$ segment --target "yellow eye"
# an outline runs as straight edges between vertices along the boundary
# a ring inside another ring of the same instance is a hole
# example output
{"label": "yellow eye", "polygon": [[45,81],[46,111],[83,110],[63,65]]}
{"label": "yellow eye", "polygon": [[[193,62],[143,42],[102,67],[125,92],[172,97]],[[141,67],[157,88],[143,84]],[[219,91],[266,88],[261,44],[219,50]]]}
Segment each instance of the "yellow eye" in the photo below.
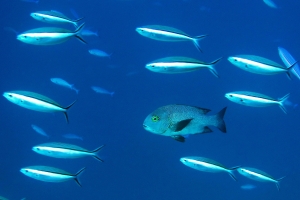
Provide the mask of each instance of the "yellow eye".
{"label": "yellow eye", "polygon": [[155,122],[159,121],[159,117],[157,116],[152,116],[152,118],[151,118],[153,122]]}

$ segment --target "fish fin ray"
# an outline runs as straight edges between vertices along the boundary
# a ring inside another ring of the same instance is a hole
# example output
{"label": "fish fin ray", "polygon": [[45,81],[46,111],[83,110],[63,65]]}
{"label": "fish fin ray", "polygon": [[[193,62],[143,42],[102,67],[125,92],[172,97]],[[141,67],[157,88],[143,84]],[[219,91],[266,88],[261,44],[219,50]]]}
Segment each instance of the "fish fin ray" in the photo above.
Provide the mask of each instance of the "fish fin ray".
{"label": "fish fin ray", "polygon": [[227,107],[224,107],[220,112],[216,114],[216,120],[218,121],[217,126],[218,129],[224,133],[226,133],[226,125],[223,119],[226,111]]}
{"label": "fish fin ray", "polygon": [[97,156],[98,152],[106,145],[103,145],[90,152],[91,153],[92,153],[94,158],[99,161],[104,162],[104,160],[102,160],[99,156],[98,158],[98,154]]}
{"label": "fish fin ray", "polygon": [[171,130],[175,132],[178,132],[182,130],[186,127],[188,126],[188,124],[194,119],[187,119],[180,121],[173,125],[172,124]]}
{"label": "fish fin ray", "polygon": [[75,178],[74,179],[79,186],[82,187],[82,186],[78,178],[86,168],[85,167],[80,170],[75,174]]}
{"label": "fish fin ray", "polygon": [[287,111],[284,105],[284,102],[289,98],[290,94],[289,92],[288,94],[287,94],[281,98],[279,100],[279,105],[282,110],[286,115],[287,113]]}
{"label": "fish fin ray", "polygon": [[207,35],[199,35],[201,36],[197,36],[193,38],[193,43],[200,52],[203,53],[203,52],[200,45],[200,40],[204,39]]}

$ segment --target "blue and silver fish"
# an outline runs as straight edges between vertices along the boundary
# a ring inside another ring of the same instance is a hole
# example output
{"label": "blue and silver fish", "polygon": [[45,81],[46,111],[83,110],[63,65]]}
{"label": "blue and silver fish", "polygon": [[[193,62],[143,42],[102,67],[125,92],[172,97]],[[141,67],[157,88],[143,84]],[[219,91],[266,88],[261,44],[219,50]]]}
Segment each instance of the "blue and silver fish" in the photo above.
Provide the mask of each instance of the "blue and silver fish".
{"label": "blue and silver fish", "polygon": [[273,182],[275,183],[278,190],[280,190],[280,186],[279,183],[284,177],[277,179],[274,178],[270,175],[260,170],[254,168],[246,167],[241,167],[236,170],[240,173],[240,174],[250,179],[262,182]]}
{"label": "blue and silver fish", "polygon": [[260,93],[245,91],[235,91],[237,92],[233,92],[227,93],[226,92],[225,97],[231,101],[242,105],[256,107],[264,107],[274,105],[279,105],[279,106],[285,114],[287,111],[284,105],[285,101],[289,98],[290,94],[288,94],[278,100]]}
{"label": "blue and silver fish", "polygon": [[300,78],[300,68],[297,62],[287,50],[281,47],[278,47],[279,55],[286,67],[288,68],[294,64],[295,62],[296,64],[292,67],[291,71],[299,80]]}
{"label": "blue and silver fish", "polygon": [[103,145],[101,146],[92,151],[89,151],[81,147],[75,145],[63,143],[53,142],[49,143],[46,143],[38,145],[33,147],[32,150],[39,154],[51,157],[58,158],[70,159],[79,158],[83,157],[90,156],[94,157],[97,160],[103,162],[103,160],[97,155],[100,150],[105,146]]}
{"label": "blue and silver fish", "polygon": [[60,78],[53,78],[49,79],[52,80],[50,81],[58,85],[62,86],[66,88],[68,88],[72,90],[74,90],[78,95],[79,90],[75,88],[74,84],[71,84],[64,80]]}
{"label": "blue and silver fish", "polygon": [[81,187],[81,185],[78,179],[79,175],[86,169],[84,167],[75,174],[72,174],[63,170],[57,168],[46,166],[30,166],[21,169],[20,172],[27,176],[32,178],[38,180],[46,182],[62,182],[70,180],[75,180],[77,184]]}
{"label": "blue and silver fish", "polygon": [[86,44],[86,43],[82,37],[81,37],[80,33],[84,26],[83,22],[75,31],[72,31],[60,28],[52,27],[46,27],[33,29],[20,34],[17,37],[18,40],[25,43],[35,45],[54,45],[62,43],[74,37],[76,38],[83,43]]}
{"label": "blue and silver fish", "polygon": [[67,112],[68,109],[73,106],[76,101],[75,101],[68,106],[67,107],[63,107],[59,104],[51,99],[42,95],[33,92],[25,91],[12,91],[10,92],[5,92],[3,95],[6,99],[15,104],[22,107],[32,110],[42,112],[63,112],[66,118],[67,122],[69,122]]}
{"label": "blue and silver fish", "polygon": [[113,53],[109,54],[101,50],[97,49],[91,49],[87,51],[92,55],[100,57],[106,57],[110,58],[112,54]]}
{"label": "blue and silver fish", "polygon": [[70,133],[62,135],[64,138],[69,139],[75,139],[83,141],[83,138],[77,135]]}
{"label": "blue and silver fish", "polygon": [[211,159],[202,157],[191,156],[187,157],[184,157],[179,160],[185,165],[194,169],[201,171],[214,173],[223,172],[227,172],[236,182],[236,178],[234,175],[233,171],[240,167],[239,166],[237,167],[228,168],[221,164]]}
{"label": "blue and silver fish", "polygon": [[109,91],[103,88],[96,86],[91,86],[91,89],[95,91],[96,93],[107,94],[111,96],[112,98],[115,93],[114,91]]}
{"label": "blue and silver fish", "polygon": [[136,28],[136,31],[141,35],[148,38],[160,41],[172,42],[191,41],[200,52],[202,52],[200,45],[200,40],[204,39],[207,35],[202,35],[194,37],[192,37],[189,35],[180,30],[171,27],[158,25],[147,25],[149,26],[145,26]]}
{"label": "blue and silver fish", "polygon": [[78,22],[84,18],[76,19],[78,20],[73,20],[67,17],[63,14],[59,12],[52,10],[50,11],[39,11],[31,13],[30,16],[39,21],[46,22],[46,23],[59,24],[72,24],[76,27],[78,26]]}
{"label": "blue and silver fish", "polygon": [[40,135],[44,136],[48,138],[50,137],[43,129],[33,124],[31,126],[33,130],[40,134]]}

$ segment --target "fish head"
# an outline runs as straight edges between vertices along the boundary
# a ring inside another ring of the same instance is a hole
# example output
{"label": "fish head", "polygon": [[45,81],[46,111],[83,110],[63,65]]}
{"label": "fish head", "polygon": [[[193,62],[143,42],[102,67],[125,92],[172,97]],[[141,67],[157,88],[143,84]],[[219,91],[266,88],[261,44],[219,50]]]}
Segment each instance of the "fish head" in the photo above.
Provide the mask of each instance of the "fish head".
{"label": "fish head", "polygon": [[147,116],[143,124],[144,129],[152,133],[157,134],[163,135],[169,128],[171,124],[171,123],[168,112],[165,112],[162,106],[161,108],[159,108]]}
{"label": "fish head", "polygon": [[43,20],[43,17],[38,13],[34,13],[36,12],[32,13],[31,12],[30,16],[37,20]]}
{"label": "fish head", "polygon": [[237,103],[241,103],[241,99],[242,100],[240,96],[241,95],[235,94],[237,93],[229,92],[231,93],[226,93],[225,96],[227,99],[233,102]]}
{"label": "fish head", "polygon": [[136,31],[141,35],[147,37],[149,37],[151,34],[148,29],[149,28],[139,27],[135,29],[137,30]]}
{"label": "fish head", "polygon": [[228,61],[234,65],[238,66],[240,62],[240,58],[239,57],[231,56],[233,57],[228,57]]}
{"label": "fish head", "polygon": [[38,175],[35,173],[34,172],[31,168],[25,167],[26,168],[21,168],[20,172],[27,176],[32,177],[34,177]]}
{"label": "fish head", "polygon": [[188,158],[186,157],[182,157],[181,159],[180,157],[180,163],[181,161],[184,165],[188,165],[190,163]]}
{"label": "fish head", "polygon": [[24,102],[24,99],[21,97],[23,96],[15,93],[9,92],[4,92],[3,96],[8,100],[13,103],[18,104],[18,105]]}
{"label": "fish head", "polygon": [[149,63],[147,64],[146,64],[145,68],[151,71],[156,72],[161,72],[161,67],[159,67],[154,63]]}
{"label": "fish head", "polygon": [[22,42],[30,44],[35,44],[39,42],[40,40],[40,38],[39,37],[35,37],[34,34],[30,33],[24,33],[17,35],[17,40],[21,41]]}
{"label": "fish head", "polygon": [[241,168],[238,168],[237,170],[241,175],[248,176],[249,174],[248,172],[247,174],[247,169],[243,168],[239,167]]}

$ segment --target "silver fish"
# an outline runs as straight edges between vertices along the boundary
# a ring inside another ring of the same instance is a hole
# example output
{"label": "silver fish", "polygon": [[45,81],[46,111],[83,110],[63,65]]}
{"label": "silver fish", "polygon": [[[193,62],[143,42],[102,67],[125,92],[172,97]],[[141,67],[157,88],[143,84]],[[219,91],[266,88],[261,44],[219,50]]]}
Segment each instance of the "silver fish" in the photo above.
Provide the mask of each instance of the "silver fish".
{"label": "silver fish", "polygon": [[97,160],[103,162],[103,160],[97,156],[98,152],[105,146],[103,145],[101,146],[92,151],[89,151],[81,147],[75,145],[63,143],[53,142],[49,143],[46,143],[38,145],[33,147],[32,150],[39,154],[51,157],[58,158],[70,159],[79,158],[83,157],[90,156],[94,157]]}
{"label": "silver fish", "polygon": [[51,99],[42,95],[33,92],[25,91],[13,91],[9,92],[5,92],[3,95],[6,99],[13,103],[17,105],[28,109],[37,111],[42,112],[63,112],[66,118],[67,122],[69,122],[67,112],[68,109],[73,106],[76,101],[75,101],[68,106],[67,107],[63,107],[59,104]]}
{"label": "silver fish", "polygon": [[61,135],[65,138],[70,139],[75,139],[82,140],[83,142],[83,138],[74,134],[70,133],[68,134]]}
{"label": "silver fish", "polygon": [[263,182],[273,182],[275,183],[278,190],[280,190],[279,180],[280,182],[284,177],[278,179],[274,179],[273,177],[266,173],[260,170],[254,168],[246,167],[241,167],[236,170],[240,173],[240,174],[250,179]]}
{"label": "silver fish", "polygon": [[202,157],[190,156],[188,157],[184,157],[179,160],[185,165],[194,169],[206,172],[216,173],[221,172],[227,172],[236,182],[236,178],[234,175],[233,171],[240,167],[238,167],[228,168],[221,164],[211,159]]}
{"label": "silver fish", "polygon": [[200,45],[200,40],[204,39],[207,35],[202,35],[194,37],[192,37],[180,30],[171,27],[158,25],[147,25],[149,26],[145,26],[136,28],[136,31],[141,35],[148,38],[161,41],[172,42],[188,41],[192,41],[196,48],[201,52],[202,52]]}
{"label": "silver fish", "polygon": [[235,91],[237,92],[233,92],[227,93],[226,92],[225,97],[231,101],[242,105],[256,107],[264,107],[274,105],[279,105],[279,106],[285,114],[287,111],[284,105],[285,101],[289,98],[290,95],[288,94],[278,100],[270,97],[263,94],[258,93],[254,92],[244,91]]}
{"label": "silver fish", "polygon": [[40,134],[40,135],[44,136],[48,138],[50,137],[43,129],[33,124],[31,126],[33,130]]}
{"label": "silver fish", "polygon": [[27,176],[32,178],[38,180],[46,182],[62,182],[70,180],[75,180],[77,184],[81,187],[81,185],[78,179],[79,175],[86,169],[84,167],[75,174],[72,174],[63,170],[57,168],[46,166],[30,166],[21,169],[20,172]]}
{"label": "silver fish", "polygon": [[173,74],[177,73],[181,73],[190,72],[205,68],[209,69],[216,77],[219,77],[217,72],[214,67],[214,65],[218,63],[221,59],[221,58],[218,59],[210,63],[205,63],[201,61],[192,58],[184,57],[167,57],[165,58],[159,59],[146,64],[146,68],[151,71],[161,73]]}
{"label": "silver fish", "polygon": [[289,77],[289,70],[291,70],[296,63],[292,63],[294,64],[287,68],[286,68],[279,64],[275,62],[265,58],[259,56],[249,55],[236,55],[238,56],[229,57],[228,60],[234,65],[246,71],[253,73],[264,75],[273,75],[283,73],[287,73]]}
{"label": "silver fish", "polygon": [[208,126],[215,126],[220,130],[225,133],[226,129],[225,123],[223,119],[226,111],[226,107],[221,110],[220,112],[215,115],[206,115],[211,110],[192,106],[174,104],[161,107],[157,109],[148,115],[144,121],[143,125],[144,129],[152,133],[164,136],[169,136],[178,141],[183,142],[185,141],[185,136],[191,134],[208,133],[213,131]]}
{"label": "silver fish", "polygon": [[76,19],[78,20],[73,20],[67,17],[63,14],[59,12],[52,10],[50,11],[39,11],[31,13],[30,16],[39,21],[46,22],[46,23],[61,24],[72,24],[76,27],[78,26],[78,22],[84,18]]}
{"label": "silver fish", "polygon": [[60,78],[53,78],[49,79],[52,80],[50,81],[58,85],[62,86],[66,88],[68,88],[72,90],[74,90],[78,95],[79,90],[75,88],[74,84],[71,84],[64,80]]}
{"label": "silver fish", "polygon": [[97,49],[91,49],[87,51],[92,55],[94,55],[100,57],[106,57],[110,58],[112,54],[113,53],[109,54],[101,50]]}
{"label": "silver fish", "polygon": [[96,86],[91,86],[91,89],[95,91],[96,93],[107,94],[111,95],[112,98],[115,92],[106,90],[106,89]]}
{"label": "silver fish", "polygon": [[50,27],[46,27],[34,29],[30,30],[18,35],[16,38],[22,42],[34,45],[54,45],[62,43],[74,37],[81,41],[82,43],[87,44],[84,40],[80,35],[80,33],[84,26],[84,22],[74,31],[72,31],[60,28]]}
{"label": "silver fish", "polygon": [[86,36],[94,36],[98,37],[98,31],[93,31],[88,29],[84,29],[81,31],[81,35]]}

